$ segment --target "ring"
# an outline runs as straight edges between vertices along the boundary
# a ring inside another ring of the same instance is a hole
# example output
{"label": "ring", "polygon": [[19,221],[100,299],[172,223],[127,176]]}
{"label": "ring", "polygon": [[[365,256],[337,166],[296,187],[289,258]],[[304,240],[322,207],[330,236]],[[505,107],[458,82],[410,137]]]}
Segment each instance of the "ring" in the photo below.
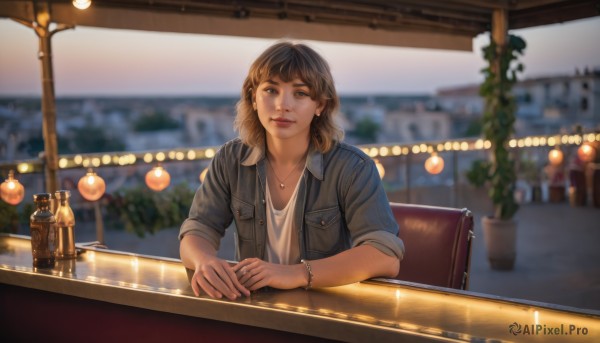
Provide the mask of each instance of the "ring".
{"label": "ring", "polygon": [[243,276],[244,275],[247,273],[246,267],[242,267],[244,268],[241,268],[241,272]]}

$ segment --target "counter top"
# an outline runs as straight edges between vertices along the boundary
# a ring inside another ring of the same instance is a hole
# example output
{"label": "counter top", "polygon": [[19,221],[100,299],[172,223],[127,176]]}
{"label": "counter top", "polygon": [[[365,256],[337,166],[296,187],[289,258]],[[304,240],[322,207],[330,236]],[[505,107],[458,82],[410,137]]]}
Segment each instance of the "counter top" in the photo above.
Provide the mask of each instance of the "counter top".
{"label": "counter top", "polygon": [[[342,341],[397,341],[401,339],[416,341],[448,340],[455,341],[501,340],[521,340],[525,334],[526,339],[533,342],[564,341],[567,336],[572,341],[600,341],[600,312],[517,300],[396,281],[369,281],[338,287],[308,290],[300,289],[287,291],[273,290],[255,292],[249,297],[236,300],[212,299],[205,296],[195,297],[189,285],[187,272],[179,260],[126,253],[95,248],[81,248],[81,253],[76,260],[58,261],[53,269],[33,269],[29,237],[1,234],[0,239],[0,283],[30,288],[147,309],[303,334]],[[508,330],[511,325],[522,332],[515,335]],[[562,336],[547,335],[548,330],[554,330]],[[571,328],[579,329],[578,335]]]}

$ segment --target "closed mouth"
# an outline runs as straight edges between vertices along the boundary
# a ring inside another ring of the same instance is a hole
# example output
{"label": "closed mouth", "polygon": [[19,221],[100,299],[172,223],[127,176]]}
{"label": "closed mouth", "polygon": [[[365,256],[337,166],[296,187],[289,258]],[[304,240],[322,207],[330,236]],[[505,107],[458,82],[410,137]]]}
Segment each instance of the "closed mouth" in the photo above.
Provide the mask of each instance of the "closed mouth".
{"label": "closed mouth", "polygon": [[271,120],[276,122],[279,123],[293,123],[293,121],[289,119],[278,117],[276,118],[272,118]]}

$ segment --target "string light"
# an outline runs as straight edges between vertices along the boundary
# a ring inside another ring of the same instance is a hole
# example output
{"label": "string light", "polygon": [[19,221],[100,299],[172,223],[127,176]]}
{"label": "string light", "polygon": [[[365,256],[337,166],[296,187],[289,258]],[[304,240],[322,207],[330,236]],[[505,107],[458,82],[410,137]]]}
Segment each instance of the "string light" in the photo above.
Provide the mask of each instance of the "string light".
{"label": "string light", "polygon": [[106,186],[104,180],[100,177],[90,168],[85,175],[78,181],[78,185],[77,187],[80,193],[83,198],[89,201],[95,201],[101,198],[105,194]]}
{"label": "string light", "polygon": [[385,169],[384,167],[378,159],[375,159],[375,164],[378,172],[381,179],[383,179],[385,175]]}
{"label": "string light", "polygon": [[150,170],[150,171],[146,173],[145,180],[147,186],[154,191],[160,192],[169,186],[170,182],[170,174],[160,165],[158,165]]}
{"label": "string light", "polygon": [[18,182],[14,177],[14,171],[10,169],[8,177],[0,186],[0,196],[2,200],[11,205],[17,205],[23,200],[24,196],[24,186]]}

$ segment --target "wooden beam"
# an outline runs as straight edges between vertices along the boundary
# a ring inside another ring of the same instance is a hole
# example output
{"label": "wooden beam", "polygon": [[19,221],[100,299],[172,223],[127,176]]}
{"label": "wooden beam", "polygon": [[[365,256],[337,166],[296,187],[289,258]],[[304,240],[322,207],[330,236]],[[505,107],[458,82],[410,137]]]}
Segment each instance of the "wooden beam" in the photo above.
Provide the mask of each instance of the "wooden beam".
{"label": "wooden beam", "polygon": [[508,13],[506,9],[502,8],[498,8],[493,10],[492,17],[492,38],[495,43],[500,47],[505,45],[507,40],[508,26]]}

